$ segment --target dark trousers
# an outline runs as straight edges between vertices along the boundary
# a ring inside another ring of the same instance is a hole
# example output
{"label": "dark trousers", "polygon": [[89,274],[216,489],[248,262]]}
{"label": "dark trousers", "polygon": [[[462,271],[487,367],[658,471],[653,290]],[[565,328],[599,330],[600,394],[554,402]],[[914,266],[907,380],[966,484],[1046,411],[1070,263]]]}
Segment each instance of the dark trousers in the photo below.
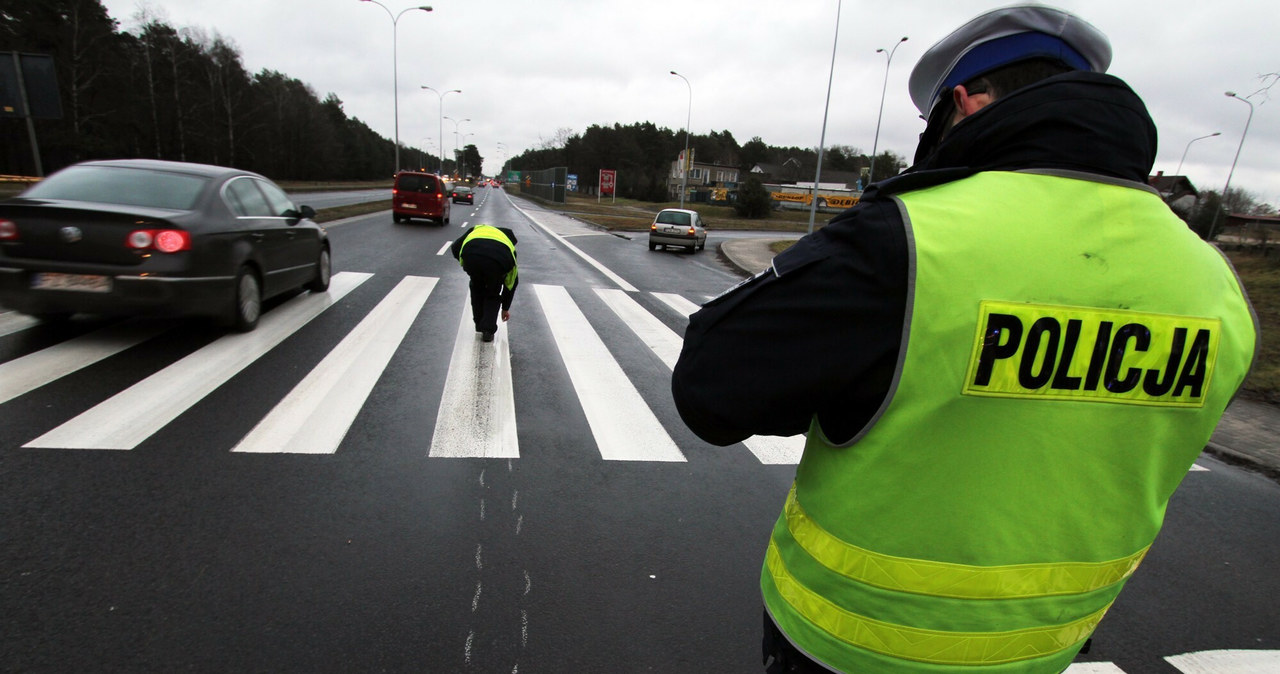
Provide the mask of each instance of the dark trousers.
{"label": "dark trousers", "polygon": [[831,670],[815,662],[796,648],[782,633],[766,610],[764,614],[764,621],[762,647],[763,663],[767,674],[831,674]]}
{"label": "dark trousers", "polygon": [[510,269],[504,269],[498,261],[482,257],[466,258],[463,268],[470,278],[470,293],[473,319],[477,332],[492,333],[497,332],[497,322],[500,311],[505,277]]}

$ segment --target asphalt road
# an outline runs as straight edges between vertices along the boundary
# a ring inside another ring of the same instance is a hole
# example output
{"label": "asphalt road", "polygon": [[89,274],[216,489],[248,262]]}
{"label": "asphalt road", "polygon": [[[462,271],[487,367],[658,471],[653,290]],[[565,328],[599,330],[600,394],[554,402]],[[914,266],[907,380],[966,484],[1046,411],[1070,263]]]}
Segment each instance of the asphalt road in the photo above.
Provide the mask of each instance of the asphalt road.
{"label": "asphalt road", "polygon": [[[713,252],[721,237],[712,231],[705,253],[648,252],[644,236],[611,236],[490,189],[473,206],[456,204],[451,225],[393,224],[389,212],[330,224],[335,280],[328,294],[296,296],[269,309],[255,333],[231,336],[198,322],[77,321],[62,327],[0,320],[0,394],[24,372],[58,373],[0,402],[0,659],[6,671],[537,672],[759,672],[759,564],[794,470],[796,443],[761,440],[722,449],[704,444],[682,426],[671,404],[668,375],[689,310],[740,280]],[[1176,668],[1164,658],[1193,651],[1280,649],[1273,561],[1280,553],[1280,487],[1264,478],[1206,457],[1171,502],[1166,530],[1072,672],[1225,674],[1245,670]],[[520,241],[521,283],[511,317],[492,344],[480,343],[465,314],[466,279],[445,248],[467,225],[482,222],[514,228]],[[58,370],[78,354],[124,342],[132,345],[72,371]]]}

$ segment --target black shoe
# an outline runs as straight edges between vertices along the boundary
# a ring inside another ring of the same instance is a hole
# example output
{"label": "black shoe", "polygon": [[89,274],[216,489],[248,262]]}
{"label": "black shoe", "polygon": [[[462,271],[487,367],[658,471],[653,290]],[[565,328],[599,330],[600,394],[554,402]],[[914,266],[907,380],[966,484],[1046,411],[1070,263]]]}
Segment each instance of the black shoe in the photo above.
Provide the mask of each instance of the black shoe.
{"label": "black shoe", "polygon": [[492,342],[494,339],[494,332],[483,332],[481,338],[483,342]]}

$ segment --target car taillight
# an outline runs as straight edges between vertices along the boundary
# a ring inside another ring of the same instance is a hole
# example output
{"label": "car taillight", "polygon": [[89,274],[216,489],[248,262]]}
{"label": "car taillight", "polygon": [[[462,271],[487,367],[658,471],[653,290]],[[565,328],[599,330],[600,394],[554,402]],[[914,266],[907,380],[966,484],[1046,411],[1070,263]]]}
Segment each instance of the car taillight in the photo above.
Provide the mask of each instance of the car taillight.
{"label": "car taillight", "polygon": [[18,229],[16,223],[10,220],[0,219],[0,241],[14,241],[18,240]]}
{"label": "car taillight", "polygon": [[165,253],[174,253],[186,250],[190,250],[191,246],[190,234],[183,230],[164,229],[160,230],[136,230],[127,235],[126,244],[131,248],[141,250],[153,249]]}
{"label": "car taillight", "polygon": [[657,230],[656,221],[655,223],[651,223],[651,232]]}
{"label": "car taillight", "polygon": [[696,228],[691,226],[688,230],[688,235],[692,236],[696,234]]}

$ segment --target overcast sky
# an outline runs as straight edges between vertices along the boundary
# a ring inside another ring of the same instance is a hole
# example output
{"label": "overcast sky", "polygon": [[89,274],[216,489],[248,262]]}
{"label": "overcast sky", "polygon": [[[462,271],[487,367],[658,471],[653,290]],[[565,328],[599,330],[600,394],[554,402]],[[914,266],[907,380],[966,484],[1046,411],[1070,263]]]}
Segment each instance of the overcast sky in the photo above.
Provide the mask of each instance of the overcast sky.
{"label": "overcast sky", "polygon": [[[836,26],[837,0],[657,0],[622,2],[594,0],[431,0],[433,12],[400,11],[417,6],[406,1],[380,0],[387,9],[361,0],[102,0],[124,30],[135,30],[137,10],[144,5],[175,28],[198,27],[236,44],[250,73],[271,68],[309,84],[320,98],[334,92],[348,113],[389,138],[394,137],[392,14],[398,14],[399,140],[409,146],[437,148],[440,112],[437,96],[419,87],[463,91],[445,96],[443,115],[465,120],[457,127],[486,159],[487,173],[501,167],[500,142],[511,156],[555,137],[562,127],[579,134],[592,124],[644,122],[682,132],[690,113],[693,133],[729,130],[741,145],[757,135],[770,145],[815,147],[819,144]],[[1110,36],[1115,56],[1109,72],[1129,82],[1146,102],[1159,129],[1160,148],[1155,168],[1173,174],[1186,151],[1182,172],[1200,189],[1222,190],[1250,114],[1247,104],[1225,97],[1225,90],[1248,96],[1275,79],[1261,76],[1280,71],[1280,47],[1273,13],[1255,0],[1132,2],[1125,0],[1063,0],[1051,4],[1077,13]],[[907,78],[923,51],[974,15],[1010,3],[968,0],[902,0],[872,3],[850,0],[842,6],[825,142],[872,151],[882,90],[889,67],[878,147],[911,157],[923,124],[908,95]],[[1280,86],[1253,96],[1254,114],[1231,184],[1280,207]],[[454,150],[454,123],[444,119],[444,148]],[[891,49],[905,35],[891,62],[877,48]]]}

